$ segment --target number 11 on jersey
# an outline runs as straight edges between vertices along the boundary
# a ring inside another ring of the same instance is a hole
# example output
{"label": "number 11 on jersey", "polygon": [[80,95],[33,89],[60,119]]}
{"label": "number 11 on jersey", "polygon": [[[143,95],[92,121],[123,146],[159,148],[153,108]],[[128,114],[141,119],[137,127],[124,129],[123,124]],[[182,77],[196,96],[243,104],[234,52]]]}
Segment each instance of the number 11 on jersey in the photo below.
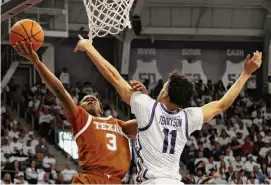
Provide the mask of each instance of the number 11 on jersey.
{"label": "number 11 on jersey", "polygon": [[169,154],[174,154],[175,152],[175,147],[177,135],[177,130],[173,130],[170,132],[168,131],[171,131],[167,128],[164,128],[163,131],[164,137],[163,148],[162,153],[166,153],[168,150],[168,145],[169,135],[171,135],[170,145],[170,149]]}

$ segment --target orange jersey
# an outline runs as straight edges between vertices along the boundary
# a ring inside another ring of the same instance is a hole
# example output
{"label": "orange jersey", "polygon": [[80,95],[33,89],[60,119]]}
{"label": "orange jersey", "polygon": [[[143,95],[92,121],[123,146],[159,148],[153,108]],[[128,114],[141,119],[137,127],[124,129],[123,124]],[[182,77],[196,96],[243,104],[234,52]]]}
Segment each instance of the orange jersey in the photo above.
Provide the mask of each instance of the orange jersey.
{"label": "orange jersey", "polygon": [[95,174],[99,174],[109,179],[116,179],[121,181],[124,177],[129,169],[130,163],[130,152],[128,140],[122,131],[121,126],[124,122],[111,117],[105,118],[101,118],[92,116],[86,112],[82,107],[78,107],[78,111],[74,115],[76,116],[67,115],[68,121],[71,123],[74,136],[78,147],[79,159],[79,163],[84,173]]}

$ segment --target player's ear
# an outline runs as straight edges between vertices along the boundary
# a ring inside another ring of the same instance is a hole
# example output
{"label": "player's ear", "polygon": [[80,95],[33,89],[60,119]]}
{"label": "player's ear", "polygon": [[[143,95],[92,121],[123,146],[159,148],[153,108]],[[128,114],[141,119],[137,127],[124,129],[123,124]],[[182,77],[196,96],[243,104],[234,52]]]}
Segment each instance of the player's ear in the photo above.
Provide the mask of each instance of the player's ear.
{"label": "player's ear", "polygon": [[167,98],[168,96],[168,92],[169,91],[165,90],[163,96],[163,98]]}

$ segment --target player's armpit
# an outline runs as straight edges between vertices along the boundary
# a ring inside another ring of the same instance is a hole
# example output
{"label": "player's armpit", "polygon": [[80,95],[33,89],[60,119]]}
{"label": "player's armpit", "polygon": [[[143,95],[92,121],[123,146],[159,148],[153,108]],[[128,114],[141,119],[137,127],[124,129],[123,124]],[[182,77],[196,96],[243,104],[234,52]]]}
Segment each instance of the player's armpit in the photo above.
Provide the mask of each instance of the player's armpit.
{"label": "player's armpit", "polygon": [[212,102],[211,102],[201,107],[202,109],[204,123],[206,123],[210,121],[214,117],[219,114],[223,112],[224,110],[225,112],[225,109],[223,105],[220,101],[214,101]]}
{"label": "player's armpit", "polygon": [[138,127],[137,121],[135,118],[134,120],[130,120],[126,122],[120,121],[120,119],[118,123],[120,124],[120,125],[124,133],[130,138],[136,138]]}

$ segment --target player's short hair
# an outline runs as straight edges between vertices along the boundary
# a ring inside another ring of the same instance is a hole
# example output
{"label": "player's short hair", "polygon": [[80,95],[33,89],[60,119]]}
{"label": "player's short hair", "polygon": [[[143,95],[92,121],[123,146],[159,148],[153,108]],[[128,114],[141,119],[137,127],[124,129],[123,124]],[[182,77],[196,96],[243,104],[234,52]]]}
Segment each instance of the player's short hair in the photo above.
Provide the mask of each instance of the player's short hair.
{"label": "player's short hair", "polygon": [[190,79],[180,72],[176,70],[172,71],[174,72],[169,73],[168,77],[169,77],[168,89],[168,93],[170,100],[170,102],[175,104],[182,108],[185,108],[189,106],[193,93],[194,95],[195,90],[194,85]]}
{"label": "player's short hair", "polygon": [[[100,99],[95,96],[96,97],[99,103],[101,110],[103,110],[103,108],[104,108],[102,103]],[[95,95],[87,95],[85,96],[79,101],[80,103],[81,104],[83,100],[89,96],[93,96]]]}

